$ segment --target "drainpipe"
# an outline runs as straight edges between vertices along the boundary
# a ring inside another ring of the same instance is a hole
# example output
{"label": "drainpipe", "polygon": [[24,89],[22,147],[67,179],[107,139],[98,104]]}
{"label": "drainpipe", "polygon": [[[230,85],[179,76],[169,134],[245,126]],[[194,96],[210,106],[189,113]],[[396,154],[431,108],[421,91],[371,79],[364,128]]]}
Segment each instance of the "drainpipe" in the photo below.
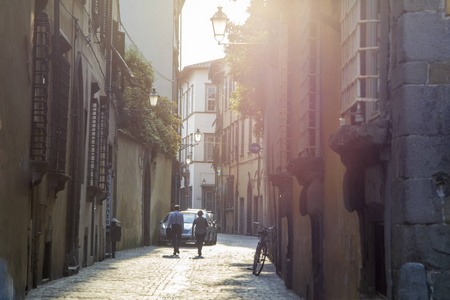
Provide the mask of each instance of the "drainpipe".
{"label": "drainpipe", "polygon": [[384,225],[385,255],[385,269],[386,275],[387,293],[388,299],[393,299],[392,294],[392,269],[391,242],[391,230],[392,226],[391,221],[391,212],[392,198],[391,194],[392,190],[391,183],[393,171],[392,164],[390,160],[387,165],[386,174],[386,182],[384,194],[385,194],[385,205],[384,218],[385,220]]}
{"label": "drainpipe", "polygon": [[60,36],[59,32],[60,26],[60,0],[54,0],[54,27],[53,54],[54,58],[59,56],[60,54]]}

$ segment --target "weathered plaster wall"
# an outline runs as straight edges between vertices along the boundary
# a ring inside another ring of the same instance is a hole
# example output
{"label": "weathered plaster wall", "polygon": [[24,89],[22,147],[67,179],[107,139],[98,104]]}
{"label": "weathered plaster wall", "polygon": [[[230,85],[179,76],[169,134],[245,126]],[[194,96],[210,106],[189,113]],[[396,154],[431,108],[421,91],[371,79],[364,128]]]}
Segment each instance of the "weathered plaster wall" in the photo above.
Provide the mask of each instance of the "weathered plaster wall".
{"label": "weathered plaster wall", "polygon": [[[16,296],[20,298],[24,296],[24,290],[27,266],[27,240],[30,228],[29,218],[30,214],[29,188],[30,178],[28,167],[30,132],[30,119],[22,116],[30,116],[31,74],[31,50],[32,34],[31,21],[33,2],[23,0],[21,1],[3,1],[0,5],[0,36],[3,44],[0,50],[0,155],[0,235],[2,239],[0,246],[0,278],[5,279],[10,278],[9,282],[14,285],[9,287],[11,294],[14,288]],[[5,295],[0,294],[0,299]]]}
{"label": "weathered plaster wall", "polygon": [[171,198],[172,160],[162,154],[158,154],[155,159],[151,168],[151,198],[150,207],[151,205],[150,214],[150,240],[152,245],[157,244],[159,231],[159,221],[163,219],[168,212],[174,210],[171,206]]}
{"label": "weathered plaster wall", "polygon": [[[142,211],[143,171],[143,163],[144,147],[139,141],[131,136],[119,131],[118,138],[117,177],[117,207],[116,218],[121,222],[122,232],[121,241],[117,243],[117,250],[127,249],[141,246],[142,240]],[[142,159],[142,168],[139,164]]]}
{"label": "weathered plaster wall", "polygon": [[[159,228],[159,221],[163,219],[168,212],[172,210],[171,205],[171,194],[172,160],[162,154],[158,154],[152,159],[149,157],[144,157],[146,154],[144,146],[136,139],[129,135],[119,131],[117,169],[117,209],[116,218],[121,222],[122,230],[122,237],[121,241],[117,243],[117,250],[127,249],[142,246],[143,242],[144,194],[144,187],[145,167],[150,168],[150,187],[151,191],[150,200],[150,240],[151,244],[157,244]],[[139,164],[139,159],[142,159],[142,168]]]}

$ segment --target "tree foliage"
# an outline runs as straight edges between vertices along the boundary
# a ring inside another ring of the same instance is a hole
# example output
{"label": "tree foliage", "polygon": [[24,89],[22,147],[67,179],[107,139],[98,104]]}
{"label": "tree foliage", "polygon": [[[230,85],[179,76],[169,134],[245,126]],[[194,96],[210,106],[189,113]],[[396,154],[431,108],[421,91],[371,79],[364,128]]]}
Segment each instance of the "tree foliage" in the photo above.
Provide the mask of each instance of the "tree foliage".
{"label": "tree foliage", "polygon": [[265,75],[273,57],[271,58],[269,45],[267,43],[271,28],[271,14],[268,5],[269,0],[252,0],[247,10],[249,16],[245,24],[241,25],[237,25],[230,23],[227,28],[228,34],[228,38],[231,43],[246,43],[243,45],[227,45],[225,49],[227,65],[230,67],[229,74],[238,83],[236,91],[231,94],[231,109],[236,110],[243,118],[252,117],[255,122],[253,134],[261,137],[263,134],[264,114],[265,104],[264,89]]}
{"label": "tree foliage", "polygon": [[126,83],[122,96],[122,102],[119,106],[119,127],[140,140],[144,143],[150,143],[154,146],[154,150],[165,154],[172,158],[176,157],[180,139],[177,129],[181,122],[175,113],[176,109],[176,104],[165,97],[160,97],[156,107],[151,107],[149,103],[149,95],[152,89],[154,80],[154,74],[151,64],[143,59],[135,49],[127,49],[125,59],[139,86],[134,87]]}

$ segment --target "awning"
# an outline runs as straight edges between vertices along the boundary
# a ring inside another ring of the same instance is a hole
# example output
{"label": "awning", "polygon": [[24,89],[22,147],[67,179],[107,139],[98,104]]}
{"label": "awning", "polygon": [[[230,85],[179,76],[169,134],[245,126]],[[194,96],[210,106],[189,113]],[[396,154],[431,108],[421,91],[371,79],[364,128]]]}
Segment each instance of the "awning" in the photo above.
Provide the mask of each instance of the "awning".
{"label": "awning", "polygon": [[116,58],[123,73],[124,73],[128,80],[129,84],[133,87],[138,87],[139,85],[132,72],[129,68],[125,61],[121,55],[115,48],[114,46],[111,46],[113,50],[113,52]]}

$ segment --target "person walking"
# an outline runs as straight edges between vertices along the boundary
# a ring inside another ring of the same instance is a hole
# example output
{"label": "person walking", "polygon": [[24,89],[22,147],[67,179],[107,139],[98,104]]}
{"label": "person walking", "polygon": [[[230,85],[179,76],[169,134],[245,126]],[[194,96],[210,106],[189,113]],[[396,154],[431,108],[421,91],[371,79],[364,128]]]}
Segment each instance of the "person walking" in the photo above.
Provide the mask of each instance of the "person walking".
{"label": "person walking", "polygon": [[181,241],[181,237],[184,230],[184,219],[183,215],[180,211],[179,213],[180,208],[179,204],[174,206],[174,211],[169,214],[168,223],[168,227],[172,229],[171,230],[172,243],[174,250],[173,254],[174,256],[180,253],[179,248]]}
{"label": "person walking", "polygon": [[199,210],[197,214],[199,216],[193,221],[192,230],[192,239],[194,234],[194,230],[195,230],[196,241],[196,245],[198,249],[198,256],[202,256],[202,251],[203,243],[205,238],[208,225],[207,219],[203,217],[203,211]]}

